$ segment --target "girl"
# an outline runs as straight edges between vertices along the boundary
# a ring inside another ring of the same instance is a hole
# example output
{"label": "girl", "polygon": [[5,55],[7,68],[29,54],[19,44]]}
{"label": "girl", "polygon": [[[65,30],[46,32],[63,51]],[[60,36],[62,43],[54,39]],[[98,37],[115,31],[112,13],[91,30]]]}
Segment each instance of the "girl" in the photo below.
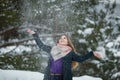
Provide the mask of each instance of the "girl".
{"label": "girl", "polygon": [[38,33],[36,33],[33,31],[29,29],[28,28],[27,32],[33,35],[34,38],[36,42],[39,47],[40,48],[42,49],[48,53],[51,53],[48,55],[50,55],[48,63],[48,67],[47,65],[44,76],[44,80],[72,80],[72,73],[71,69],[76,67],[77,63],[75,62],[82,62],[88,59],[93,56],[95,56],[99,58],[101,57],[98,52],[95,51],[95,52],[92,51],[83,56],[81,56],[77,55],[74,47],[71,41],[68,37],[69,36],[63,35],[61,36],[56,45],[56,46],[51,47],[42,43],[37,34]]}

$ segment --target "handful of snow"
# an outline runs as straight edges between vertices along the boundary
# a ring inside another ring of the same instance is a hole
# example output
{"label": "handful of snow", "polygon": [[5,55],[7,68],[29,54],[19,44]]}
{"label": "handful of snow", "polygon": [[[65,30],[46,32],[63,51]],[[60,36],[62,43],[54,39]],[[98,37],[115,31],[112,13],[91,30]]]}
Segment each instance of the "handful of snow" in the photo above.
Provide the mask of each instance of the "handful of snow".
{"label": "handful of snow", "polygon": [[97,49],[97,53],[98,51],[101,57],[102,60],[103,58],[103,60],[107,58],[106,56],[105,49],[104,47],[97,47],[96,51]]}

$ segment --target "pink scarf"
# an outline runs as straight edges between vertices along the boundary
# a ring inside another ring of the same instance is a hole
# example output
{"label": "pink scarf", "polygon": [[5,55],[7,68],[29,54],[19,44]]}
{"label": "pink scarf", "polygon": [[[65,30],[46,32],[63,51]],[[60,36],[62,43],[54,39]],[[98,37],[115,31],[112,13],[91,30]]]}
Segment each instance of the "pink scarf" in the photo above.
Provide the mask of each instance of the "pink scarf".
{"label": "pink scarf", "polygon": [[56,45],[66,54],[67,54],[73,49],[69,46],[66,46],[59,44]]}
{"label": "pink scarf", "polygon": [[72,49],[70,46],[66,46],[58,44],[52,48],[51,53],[52,56],[55,61],[67,55]]}

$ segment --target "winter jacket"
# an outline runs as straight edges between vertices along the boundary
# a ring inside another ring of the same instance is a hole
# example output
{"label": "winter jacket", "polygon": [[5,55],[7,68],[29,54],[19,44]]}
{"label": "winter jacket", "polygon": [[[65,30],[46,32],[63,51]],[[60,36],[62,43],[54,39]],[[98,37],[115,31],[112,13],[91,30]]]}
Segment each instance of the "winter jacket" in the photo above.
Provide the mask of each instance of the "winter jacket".
{"label": "winter jacket", "polygon": [[[88,59],[93,56],[93,52],[92,51],[83,56],[81,56],[77,55],[74,51],[70,51],[72,52],[69,52],[66,56],[62,57],[62,68],[63,72],[62,70],[63,74],[62,73],[63,77],[63,80],[72,80],[72,71],[71,70],[72,66],[70,65],[72,65],[72,61],[82,62]],[[37,34],[33,34],[33,36],[39,48],[47,52],[47,53],[51,53],[50,52],[52,48],[52,47],[46,45],[42,43]],[[50,76],[51,78],[50,73],[50,63],[51,55],[48,61],[48,65],[45,70],[44,79],[45,80],[50,80]]]}

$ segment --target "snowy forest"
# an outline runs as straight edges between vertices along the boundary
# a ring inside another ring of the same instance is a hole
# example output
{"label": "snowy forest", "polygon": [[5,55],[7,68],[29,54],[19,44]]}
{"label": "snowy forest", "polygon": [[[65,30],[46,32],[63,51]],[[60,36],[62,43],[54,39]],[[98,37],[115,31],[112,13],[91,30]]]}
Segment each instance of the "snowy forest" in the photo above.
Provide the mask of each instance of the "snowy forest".
{"label": "snowy forest", "polygon": [[27,29],[31,29],[35,31],[39,34],[39,36],[43,43],[51,46],[55,45],[55,43],[59,35],[64,34],[68,34],[72,40],[73,43],[79,55],[84,55],[91,50],[95,51],[96,50],[100,52],[103,58],[102,59],[92,58],[83,63],[79,63],[79,66],[74,70],[73,71],[73,76],[78,76],[87,75],[101,78],[104,80],[120,80],[120,1],[118,0],[0,0],[0,55],[0,69],[5,70],[17,70],[36,71],[42,73],[44,73],[45,67],[47,66],[47,62],[48,58],[47,53],[38,48],[38,47],[35,42],[32,35],[28,34],[26,31]]}

